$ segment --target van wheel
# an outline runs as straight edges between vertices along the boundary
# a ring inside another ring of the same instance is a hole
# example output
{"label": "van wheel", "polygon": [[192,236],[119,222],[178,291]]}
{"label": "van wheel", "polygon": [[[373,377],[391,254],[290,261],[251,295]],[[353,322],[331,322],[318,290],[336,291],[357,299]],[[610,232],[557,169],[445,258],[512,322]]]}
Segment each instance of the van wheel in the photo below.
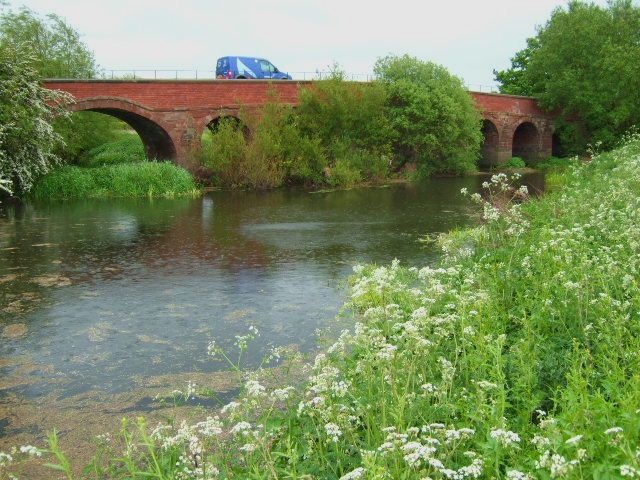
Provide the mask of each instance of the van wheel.
{"label": "van wheel", "polygon": [[240,76],[236,77],[236,79],[246,79],[246,77],[244,76]]}

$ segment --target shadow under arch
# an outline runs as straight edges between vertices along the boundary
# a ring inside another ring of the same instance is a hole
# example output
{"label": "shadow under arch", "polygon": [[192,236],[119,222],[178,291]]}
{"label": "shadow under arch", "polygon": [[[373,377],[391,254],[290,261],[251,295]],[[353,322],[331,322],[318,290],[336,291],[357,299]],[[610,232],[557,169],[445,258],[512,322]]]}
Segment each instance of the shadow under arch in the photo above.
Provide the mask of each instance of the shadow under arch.
{"label": "shadow under arch", "polygon": [[123,121],[133,128],[140,137],[144,146],[146,155],[149,160],[177,160],[177,152],[175,143],[166,129],[150,118],[145,108],[128,100],[108,98],[93,98],[71,103],[66,108],[72,112],[91,111],[112,116]]}
{"label": "shadow under arch", "polygon": [[484,166],[493,166],[497,164],[499,159],[499,132],[493,121],[487,119],[483,119],[482,124],[482,129],[481,129],[484,139],[481,149],[480,165]]}
{"label": "shadow under arch", "polygon": [[528,162],[538,160],[540,156],[540,133],[537,127],[531,122],[526,121],[519,124],[515,130],[513,135],[512,148],[512,156],[520,157]]}

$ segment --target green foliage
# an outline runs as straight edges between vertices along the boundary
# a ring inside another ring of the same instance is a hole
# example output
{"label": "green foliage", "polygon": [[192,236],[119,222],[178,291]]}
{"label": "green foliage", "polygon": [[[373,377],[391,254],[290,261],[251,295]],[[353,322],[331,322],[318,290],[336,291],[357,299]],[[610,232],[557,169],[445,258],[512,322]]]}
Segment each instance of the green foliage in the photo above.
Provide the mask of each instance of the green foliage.
{"label": "green foliage", "polygon": [[533,88],[527,74],[527,70],[533,53],[539,48],[539,40],[536,36],[526,39],[527,45],[524,49],[517,52],[511,59],[511,68],[501,71],[493,70],[495,79],[500,85],[500,92],[504,94],[528,96],[534,96]]}
{"label": "green foliage", "polygon": [[169,162],[146,162],[114,164],[90,168],[86,168],[75,166],[64,166],[41,178],[34,187],[31,193],[31,197],[38,200],[88,198],[123,197],[144,197],[148,196],[167,197],[182,195],[197,195],[197,189],[192,176],[188,171]]}
{"label": "green foliage", "polygon": [[563,170],[571,166],[575,166],[579,161],[577,157],[567,157],[559,158],[555,157],[551,157],[546,160],[537,163],[533,166],[537,169],[544,170]]}
{"label": "green foliage", "polygon": [[428,62],[421,61],[414,57],[406,55],[401,57],[389,56],[377,60],[374,70],[387,92],[388,98],[388,116],[396,133],[395,152],[399,162],[409,161],[417,164],[418,170],[423,176],[435,173],[462,173],[474,170],[483,138],[480,129],[480,116],[471,97],[464,87],[460,79],[450,74],[444,67]]}
{"label": "green foliage", "polygon": [[82,111],[63,118],[57,118],[54,123],[54,127],[64,140],[64,145],[59,147],[57,154],[68,163],[83,163],[84,159],[91,157],[90,151],[102,145],[111,144],[129,136],[137,138],[137,143],[141,145],[141,139],[131,130],[127,131],[128,125],[120,120],[105,114],[87,111]]}
{"label": "green foliage", "polygon": [[[40,77],[32,67],[32,59],[30,50],[19,49],[17,45],[2,39],[0,43],[0,178],[11,183],[9,189],[18,194],[26,193],[32,186],[36,177],[47,172],[59,161],[53,152],[61,140],[59,135],[54,132],[51,126],[56,111],[55,104],[68,98],[64,95],[44,89],[40,85]],[[64,115],[59,110],[57,114]]]}
{"label": "green foliage", "polygon": [[[238,128],[236,121],[219,123],[214,133],[205,135],[200,161],[213,170],[219,183],[226,186],[247,186],[270,187],[288,183],[346,185],[385,179],[406,161],[417,162],[422,176],[437,173],[462,173],[473,170],[482,137],[479,127],[479,117],[472,100],[458,79],[448,74],[444,68],[408,57],[388,57],[379,61],[377,69],[384,80],[366,84],[346,81],[336,68],[331,77],[301,90],[299,105],[295,110],[278,104],[276,97],[256,116],[241,112],[241,124],[247,128]],[[397,76],[395,70],[409,71],[413,67],[415,75]]]}
{"label": "green foliage", "polygon": [[515,58],[527,58],[520,64],[514,62],[512,69],[497,74],[496,79],[501,82],[503,91],[517,91],[523,84],[525,89],[520,91],[538,97],[543,107],[560,115],[558,134],[564,148],[563,155],[583,153],[589,143],[601,143],[604,148],[612,148],[623,133],[640,121],[640,104],[637,93],[640,89],[640,7],[629,0],[614,0],[604,6],[572,0],[566,7],[557,8],[547,23],[540,28],[535,39],[529,39],[527,49],[517,53]]}
{"label": "green foliage", "polygon": [[49,14],[43,17],[23,6],[18,12],[4,11],[0,17],[0,41],[11,43],[15,45],[28,46],[32,55],[31,66],[44,78],[92,78],[96,76],[97,68],[93,54],[82,42],[78,33],[60,17],[54,14]]}
{"label": "green foliage", "polygon": [[139,137],[134,132],[122,131],[119,135],[119,140],[111,141],[101,144],[85,152],[78,161],[78,165],[85,167],[92,167],[113,164],[141,162],[146,160],[146,156],[143,144]]}
{"label": "green foliage", "polygon": [[[82,41],[79,33],[61,18],[54,14],[42,16],[24,6],[17,12],[8,10],[0,15],[0,40],[29,50],[30,66],[36,70],[41,78],[95,78],[99,73],[93,54]],[[116,140],[118,130],[122,129],[123,122],[109,116],[92,112],[80,112],[68,117],[58,117],[54,123],[55,130],[62,138],[63,142],[56,146],[55,154],[65,161],[73,163],[78,161],[82,154],[102,143]]]}
{"label": "green foliage", "polygon": [[212,133],[206,135],[200,157],[202,163],[213,170],[215,179],[222,185],[232,187],[272,188],[288,183],[317,183],[321,181],[326,160],[317,139],[302,136],[296,124],[292,107],[281,103],[275,97],[261,109],[258,115],[254,112],[241,111],[239,119],[221,119]]}
{"label": "green foliage", "polygon": [[380,180],[388,177],[392,150],[392,142],[396,135],[387,116],[387,95],[383,86],[378,83],[367,84],[345,81],[343,73],[336,68],[328,79],[317,82],[300,92],[300,103],[296,111],[298,125],[303,136],[318,139],[328,159],[329,165],[327,180],[329,184],[336,186],[352,185],[367,180]]}
{"label": "green foliage", "polygon": [[525,168],[526,164],[524,160],[520,157],[514,156],[509,161],[504,164],[504,167],[511,168]]}

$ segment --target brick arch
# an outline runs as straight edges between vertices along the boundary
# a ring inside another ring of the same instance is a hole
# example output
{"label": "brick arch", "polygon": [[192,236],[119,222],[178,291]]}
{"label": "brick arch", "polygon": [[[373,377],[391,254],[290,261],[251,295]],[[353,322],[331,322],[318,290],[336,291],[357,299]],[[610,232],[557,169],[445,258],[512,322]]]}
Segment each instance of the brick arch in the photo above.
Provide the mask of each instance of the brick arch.
{"label": "brick arch", "polygon": [[484,166],[492,166],[498,164],[500,160],[500,133],[496,124],[491,118],[484,118],[482,121],[482,126],[481,128],[484,139],[481,149],[481,153],[480,164]]}
{"label": "brick arch", "polygon": [[92,111],[112,116],[125,122],[135,130],[142,140],[147,158],[151,160],[169,160],[176,161],[178,156],[175,139],[169,134],[170,129],[166,128],[156,114],[140,104],[122,98],[102,97],[96,97],[74,102],[67,105],[67,109],[73,112],[84,111]]}
{"label": "brick arch", "polygon": [[541,128],[533,122],[528,120],[523,120],[514,128],[512,140],[512,156],[522,157],[527,162],[535,161],[540,159],[540,154],[542,149],[541,144]]}
{"label": "brick arch", "polygon": [[197,131],[199,135],[200,141],[194,148],[198,149],[203,147],[202,140],[204,133],[208,130],[213,131],[212,127],[225,118],[231,118],[237,121],[237,125],[241,128],[245,136],[245,140],[249,138],[251,134],[251,130],[240,117],[240,109],[226,108],[224,109],[220,109],[210,114],[200,118],[197,122],[198,126]]}
{"label": "brick arch", "polygon": [[212,118],[204,127],[212,131],[214,131],[217,126],[222,121],[228,119],[234,120],[237,126],[242,128],[244,131],[248,131],[248,128],[241,118],[237,115],[229,114],[225,114],[223,115],[219,115]]}
{"label": "brick arch", "polygon": [[218,121],[222,118],[227,117],[232,117],[240,121],[240,113],[239,109],[227,108],[222,108],[224,109],[219,109],[203,117],[197,121],[197,130],[199,134],[202,134],[209,125]]}

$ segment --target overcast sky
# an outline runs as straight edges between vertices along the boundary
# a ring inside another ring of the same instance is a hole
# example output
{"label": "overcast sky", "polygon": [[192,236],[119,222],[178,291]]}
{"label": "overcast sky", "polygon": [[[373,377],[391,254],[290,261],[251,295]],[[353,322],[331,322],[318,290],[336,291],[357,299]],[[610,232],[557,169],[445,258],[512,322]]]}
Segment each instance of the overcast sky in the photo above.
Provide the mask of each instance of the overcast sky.
{"label": "overcast sky", "polygon": [[213,70],[218,57],[228,55],[260,56],[269,59],[282,71],[309,72],[324,70],[335,61],[349,74],[370,74],[376,58],[389,54],[409,54],[442,64],[472,86],[494,84],[492,70],[507,68],[511,56],[525,45],[525,39],[535,34],[536,26],[544,24],[555,7],[567,3],[559,0],[479,0],[475,1],[385,0],[180,0],[9,0],[14,8],[24,5],[40,13],[55,13],[63,17],[82,34],[83,41],[94,51],[97,62],[105,69],[157,68]]}

